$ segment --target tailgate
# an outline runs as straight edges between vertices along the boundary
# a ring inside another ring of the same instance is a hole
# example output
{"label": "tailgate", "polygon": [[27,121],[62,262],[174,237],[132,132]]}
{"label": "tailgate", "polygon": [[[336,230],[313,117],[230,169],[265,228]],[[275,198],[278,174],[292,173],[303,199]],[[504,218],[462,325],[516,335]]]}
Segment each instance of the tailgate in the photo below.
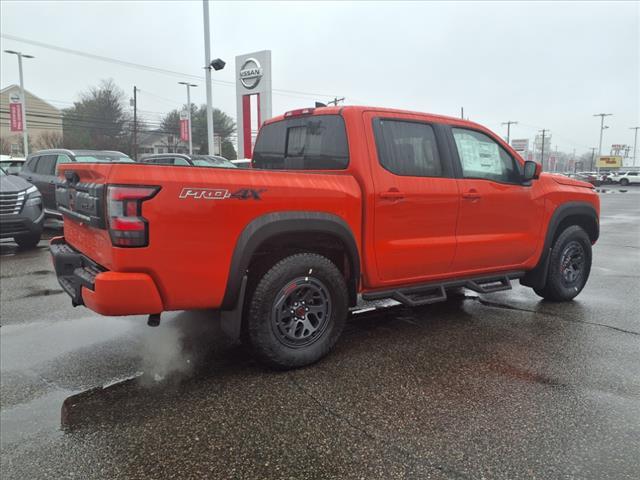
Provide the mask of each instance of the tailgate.
{"label": "tailgate", "polygon": [[106,226],[106,183],[113,164],[88,164],[68,163],[59,166],[55,195],[57,205],[64,218],[64,233],[66,241],[75,248],[99,264],[110,268],[111,242]]}

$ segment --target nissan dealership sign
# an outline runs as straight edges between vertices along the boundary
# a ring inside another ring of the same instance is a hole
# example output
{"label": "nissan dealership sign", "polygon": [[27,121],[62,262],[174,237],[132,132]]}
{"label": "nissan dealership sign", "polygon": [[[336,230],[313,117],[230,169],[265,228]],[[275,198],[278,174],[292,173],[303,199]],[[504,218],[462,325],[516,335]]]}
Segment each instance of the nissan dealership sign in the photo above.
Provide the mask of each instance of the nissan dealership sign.
{"label": "nissan dealership sign", "polygon": [[271,118],[272,112],[271,52],[266,50],[239,55],[235,59],[236,94],[237,110],[238,154],[239,158],[250,158],[256,137],[255,133],[265,120]]}
{"label": "nissan dealership sign", "polygon": [[263,75],[263,70],[258,60],[254,58],[249,58],[245,60],[240,69],[239,75],[239,79],[244,86],[246,88],[251,90],[257,87]]}

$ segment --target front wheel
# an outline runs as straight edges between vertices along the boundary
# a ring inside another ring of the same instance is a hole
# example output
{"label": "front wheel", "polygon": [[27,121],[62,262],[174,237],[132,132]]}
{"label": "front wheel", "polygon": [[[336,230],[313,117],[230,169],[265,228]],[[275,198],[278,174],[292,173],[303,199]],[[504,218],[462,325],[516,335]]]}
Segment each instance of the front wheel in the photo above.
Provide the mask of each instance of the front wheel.
{"label": "front wheel", "polygon": [[581,227],[573,225],[565,229],[556,240],[551,250],[546,284],[544,288],[534,290],[538,295],[548,300],[555,301],[569,301],[578,295],[584,287],[589,276],[592,259],[591,241],[586,232]]}
{"label": "front wheel", "polygon": [[623,186],[628,186],[629,184],[629,180],[626,178],[624,178],[620,180],[620,184]]}
{"label": "front wheel", "polygon": [[336,266],[324,256],[311,253],[291,255],[277,263],[260,279],[251,299],[246,321],[248,343],[255,355],[264,362],[276,368],[296,368],[314,363],[328,353],[336,343],[343,329],[348,312],[348,302],[347,287],[343,276]]}

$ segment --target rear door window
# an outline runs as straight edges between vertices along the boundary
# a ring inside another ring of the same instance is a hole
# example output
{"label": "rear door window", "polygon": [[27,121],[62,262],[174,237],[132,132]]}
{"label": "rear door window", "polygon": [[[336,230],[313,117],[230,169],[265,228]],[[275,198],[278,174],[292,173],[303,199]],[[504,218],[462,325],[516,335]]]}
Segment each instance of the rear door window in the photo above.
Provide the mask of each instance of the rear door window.
{"label": "rear door window", "polygon": [[56,163],[57,159],[57,155],[43,155],[40,159],[37,165],[35,173],[42,175],[54,175],[55,171]]}
{"label": "rear door window", "polygon": [[374,119],[374,128],[377,150],[380,164],[387,170],[394,174],[402,176],[435,177],[443,177],[443,169],[433,128],[430,124],[409,121]]}
{"label": "rear door window", "polygon": [[295,170],[338,170],[347,168],[349,161],[349,152],[344,121],[340,115],[319,115],[295,118],[291,118],[262,127],[255,146],[253,157],[253,168],[266,169]]}

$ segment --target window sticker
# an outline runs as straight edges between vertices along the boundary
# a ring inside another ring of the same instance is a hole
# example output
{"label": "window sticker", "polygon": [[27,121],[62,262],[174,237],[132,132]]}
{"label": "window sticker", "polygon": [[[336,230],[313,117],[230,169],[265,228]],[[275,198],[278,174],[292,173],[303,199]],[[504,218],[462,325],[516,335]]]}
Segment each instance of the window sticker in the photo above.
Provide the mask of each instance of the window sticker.
{"label": "window sticker", "polygon": [[457,144],[461,159],[464,172],[477,172],[485,174],[491,174],[502,175],[502,163],[499,150],[498,145],[492,142],[483,142],[478,140],[472,136],[467,134],[455,135],[455,139]]}

